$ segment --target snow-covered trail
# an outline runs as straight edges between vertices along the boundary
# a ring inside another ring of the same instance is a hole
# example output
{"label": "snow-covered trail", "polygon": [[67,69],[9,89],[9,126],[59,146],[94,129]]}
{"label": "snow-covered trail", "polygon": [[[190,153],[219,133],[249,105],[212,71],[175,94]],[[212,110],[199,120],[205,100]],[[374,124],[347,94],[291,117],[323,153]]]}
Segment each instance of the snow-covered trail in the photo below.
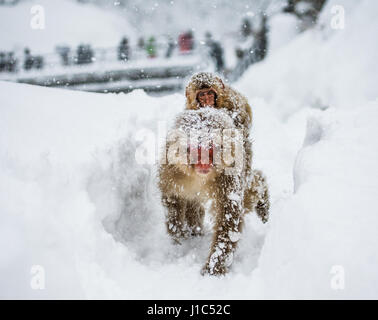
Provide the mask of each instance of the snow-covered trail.
{"label": "snow-covered trail", "polygon": [[[199,273],[209,250],[210,230],[204,238],[190,240],[182,246],[173,246],[166,234],[164,223],[164,213],[161,206],[155,178],[156,165],[143,167],[135,163],[135,132],[145,128],[156,133],[158,120],[170,120],[184,106],[184,97],[178,94],[154,99],[139,91],[126,95],[100,95],[6,83],[1,83],[1,101],[7,102],[1,108],[1,217],[1,240],[6,250],[2,255],[2,282],[7,290],[0,293],[5,297],[65,297],[103,297],[136,298],[245,297],[244,292],[249,285],[247,280],[256,266],[267,228],[253,215],[248,216],[245,231],[236,256],[233,271],[226,279],[204,279]],[[256,144],[255,157],[269,177],[275,177],[271,182],[273,203],[291,192],[293,186],[290,169],[294,154],[285,148],[265,148],[264,144],[289,146],[285,132],[278,133],[277,123],[260,100],[256,101],[255,116],[256,121],[255,140],[265,139],[265,143]],[[46,273],[46,290],[30,290],[31,265],[43,265]],[[276,157],[285,160],[278,164],[270,160]]]}
{"label": "snow-covered trail", "polygon": [[[343,264],[354,282],[353,290],[343,292],[348,298],[358,294],[368,297],[376,296],[376,236],[375,194],[378,189],[374,161],[377,157],[375,126],[377,103],[346,112],[330,110],[303,109],[282,122],[262,99],[250,99],[254,108],[255,126],[253,130],[255,158],[255,166],[262,168],[268,176],[272,199],[271,222],[264,227],[255,216],[249,215],[231,273],[225,279],[203,278],[198,272],[206,257],[210,235],[189,241],[182,246],[173,246],[166,235],[163,220],[164,216],[155,184],[154,166],[139,166],[135,164],[135,140],[128,134],[142,128],[156,130],[156,119],[168,119],[181,109],[184,99],[181,95],[152,98],[139,91],[126,95],[101,95],[35,87],[17,84],[1,83],[1,101],[7,101],[1,108],[0,197],[1,210],[0,239],[2,244],[1,269],[2,297],[33,298],[196,298],[333,297],[340,296],[331,289],[329,272],[333,265]],[[44,266],[46,281],[46,290],[31,290],[31,265]],[[352,257],[344,244],[355,251]],[[345,173],[350,166],[353,172]],[[145,195],[141,200],[138,191]]]}

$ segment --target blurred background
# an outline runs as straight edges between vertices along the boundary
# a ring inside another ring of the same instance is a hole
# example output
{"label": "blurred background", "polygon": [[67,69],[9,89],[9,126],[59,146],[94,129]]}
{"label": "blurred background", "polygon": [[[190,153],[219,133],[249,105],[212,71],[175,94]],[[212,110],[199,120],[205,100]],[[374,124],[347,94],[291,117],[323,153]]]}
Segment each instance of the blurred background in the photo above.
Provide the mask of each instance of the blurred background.
{"label": "blurred background", "polygon": [[318,15],[326,0],[213,0],[209,1],[191,0],[180,1],[170,0],[38,0],[0,0],[0,79],[24,83],[97,92],[128,92],[134,89],[143,89],[149,93],[163,94],[181,90],[188,76],[199,69],[220,73],[227,81],[234,82],[252,65],[261,61],[302,32],[316,25]]}

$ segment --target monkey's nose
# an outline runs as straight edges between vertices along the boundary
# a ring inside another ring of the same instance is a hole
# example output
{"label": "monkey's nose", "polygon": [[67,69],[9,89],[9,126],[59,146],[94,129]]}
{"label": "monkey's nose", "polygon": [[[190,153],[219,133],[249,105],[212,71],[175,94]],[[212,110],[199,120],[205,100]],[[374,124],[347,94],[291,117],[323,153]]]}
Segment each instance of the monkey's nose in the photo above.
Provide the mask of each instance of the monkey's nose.
{"label": "monkey's nose", "polygon": [[[194,154],[194,167],[197,173],[204,174],[208,174],[210,171],[213,165],[213,147],[211,146],[204,146],[198,145],[200,146],[190,146],[188,147],[188,151],[193,150],[192,157]],[[208,155],[203,158],[202,157],[202,152],[206,155]],[[197,157],[195,156],[195,152],[197,152]]]}
{"label": "monkey's nose", "polygon": [[[190,157],[191,161],[191,163],[205,165],[212,165],[213,163],[213,146],[202,146],[200,145],[196,146],[188,145],[187,148],[187,153]],[[203,160],[202,158],[202,154],[207,155]]]}

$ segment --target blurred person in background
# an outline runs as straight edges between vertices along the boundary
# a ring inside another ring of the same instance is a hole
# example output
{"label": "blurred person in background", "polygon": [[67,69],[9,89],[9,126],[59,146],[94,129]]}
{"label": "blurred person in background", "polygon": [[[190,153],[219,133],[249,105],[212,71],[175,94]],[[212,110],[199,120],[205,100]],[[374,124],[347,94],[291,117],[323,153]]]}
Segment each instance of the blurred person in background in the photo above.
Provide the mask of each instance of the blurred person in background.
{"label": "blurred person in background", "polygon": [[205,42],[206,44],[209,48],[209,54],[213,59],[215,63],[216,69],[217,72],[222,73],[224,70],[224,64],[223,49],[220,43],[214,40],[210,32],[207,32],[205,36],[206,38]]}
{"label": "blurred person in background", "polygon": [[171,36],[168,37],[168,42],[167,49],[165,57],[168,58],[170,58],[172,55],[173,51],[175,47],[175,44]]}
{"label": "blurred person in background", "polygon": [[178,41],[180,53],[184,54],[189,53],[193,50],[194,46],[194,39],[192,31],[188,31],[179,35]]}
{"label": "blurred person in background", "polygon": [[125,61],[129,60],[130,56],[130,47],[128,41],[129,40],[125,37],[123,37],[118,47],[118,60]]}
{"label": "blurred person in background", "polygon": [[147,56],[150,58],[155,58],[157,53],[156,50],[156,42],[154,37],[152,35],[148,40],[148,41],[146,45]]}

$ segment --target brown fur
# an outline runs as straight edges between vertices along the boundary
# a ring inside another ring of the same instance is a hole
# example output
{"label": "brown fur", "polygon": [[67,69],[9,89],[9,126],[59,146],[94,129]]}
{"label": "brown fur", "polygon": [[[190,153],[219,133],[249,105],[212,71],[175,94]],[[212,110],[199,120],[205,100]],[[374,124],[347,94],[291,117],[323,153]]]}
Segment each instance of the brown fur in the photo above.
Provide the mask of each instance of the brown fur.
{"label": "brown fur", "polygon": [[229,86],[224,84],[220,78],[209,73],[201,72],[193,76],[186,88],[186,109],[193,110],[198,110],[200,107],[197,97],[196,98],[198,90],[205,88],[212,88],[217,94],[215,107],[219,109],[224,108],[230,112],[236,112],[234,117],[237,128],[243,128],[249,129],[252,124],[252,112],[247,100],[244,96]]}
{"label": "brown fur", "polygon": [[[197,91],[207,87],[215,90],[217,95],[215,108],[225,111],[229,116],[229,122],[214,124],[214,127],[227,128],[231,122],[234,128],[243,130],[243,170],[237,175],[226,175],[224,163],[217,165],[206,175],[198,174],[192,165],[180,164],[162,164],[159,169],[159,186],[162,193],[162,203],[167,209],[166,223],[168,232],[175,241],[180,243],[181,239],[202,234],[205,210],[203,206],[207,200],[212,199],[215,216],[214,235],[208,259],[203,269],[203,273],[215,275],[226,273],[231,265],[233,256],[243,225],[243,217],[246,212],[255,210],[264,223],[268,220],[269,202],[268,188],[262,172],[251,170],[252,152],[252,145],[249,138],[249,132],[252,122],[252,113],[246,98],[228,86],[224,85],[220,78],[206,73],[201,73],[193,76],[186,89],[187,104],[185,109],[194,110],[199,110],[200,106],[196,98]],[[176,122],[176,128],[180,123],[180,116]],[[172,141],[167,143],[167,150]]]}

